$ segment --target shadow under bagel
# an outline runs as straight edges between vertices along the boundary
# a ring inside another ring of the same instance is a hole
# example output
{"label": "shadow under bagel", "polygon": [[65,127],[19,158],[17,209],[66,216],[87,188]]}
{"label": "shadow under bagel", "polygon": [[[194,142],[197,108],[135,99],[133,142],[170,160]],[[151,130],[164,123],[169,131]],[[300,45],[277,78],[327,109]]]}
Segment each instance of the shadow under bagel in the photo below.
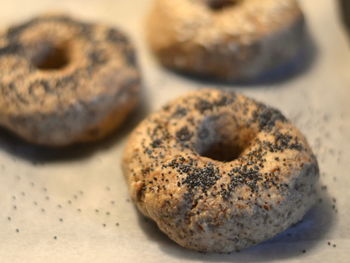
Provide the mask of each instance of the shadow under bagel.
{"label": "shadow under bagel", "polygon": [[308,73],[316,62],[318,57],[318,48],[309,30],[306,30],[305,37],[302,42],[301,48],[299,50],[297,55],[292,59],[272,69],[262,73],[251,79],[240,79],[228,80],[218,79],[214,77],[199,75],[178,70],[161,65],[160,62],[156,59],[157,63],[159,63],[159,67],[165,70],[169,74],[173,74],[181,78],[185,77],[189,80],[195,82],[205,85],[224,85],[228,87],[239,86],[254,88],[258,88],[265,85],[275,85],[274,88],[279,88],[278,84],[282,84],[291,80],[302,76]]}
{"label": "shadow under bagel", "polygon": [[318,190],[318,201],[313,208],[308,211],[301,221],[290,227],[285,231],[266,241],[238,252],[224,253],[203,253],[183,248],[171,240],[162,232],[159,229],[155,222],[143,216],[137,209],[138,221],[140,227],[144,232],[149,241],[158,243],[159,250],[173,258],[177,258],[183,260],[189,260],[205,262],[262,262],[286,259],[284,258],[298,257],[306,253],[312,253],[312,250],[323,242],[325,246],[327,242],[327,235],[331,230],[336,219],[336,215],[332,209],[332,203],[331,198],[327,192]]}
{"label": "shadow under bagel", "polygon": [[[141,100],[135,109],[131,112],[128,115],[122,124],[110,134],[100,140],[93,142],[78,143],[66,146],[56,147],[43,146],[30,143],[26,141],[12,132],[5,128],[0,127],[0,149],[21,159],[28,160],[34,164],[39,163],[62,162],[87,158],[95,153],[95,152],[108,149],[118,144],[137,126],[139,122],[147,116],[149,112],[149,105],[146,99],[141,99]],[[140,98],[144,98],[145,88],[142,87]]]}

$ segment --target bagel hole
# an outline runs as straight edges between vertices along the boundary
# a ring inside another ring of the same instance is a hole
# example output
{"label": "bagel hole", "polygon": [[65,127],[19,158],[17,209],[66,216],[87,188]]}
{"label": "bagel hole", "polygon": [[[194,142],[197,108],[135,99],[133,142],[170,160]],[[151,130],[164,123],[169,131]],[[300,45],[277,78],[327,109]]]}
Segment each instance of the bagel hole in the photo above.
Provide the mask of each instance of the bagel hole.
{"label": "bagel hole", "polygon": [[225,162],[229,162],[239,158],[250,143],[254,136],[254,134],[248,129],[239,127],[239,126],[234,118],[228,114],[222,115],[206,117],[199,127],[198,132],[197,140],[195,144],[195,149],[199,155],[205,157],[218,161]]}
{"label": "bagel hole", "polygon": [[32,62],[38,69],[43,70],[59,70],[67,66],[70,62],[68,46],[66,45],[55,45],[49,42],[42,42],[36,45],[36,50],[32,58]]}
{"label": "bagel hole", "polygon": [[223,9],[237,5],[241,0],[204,0],[206,1],[209,8],[215,11],[219,11]]}

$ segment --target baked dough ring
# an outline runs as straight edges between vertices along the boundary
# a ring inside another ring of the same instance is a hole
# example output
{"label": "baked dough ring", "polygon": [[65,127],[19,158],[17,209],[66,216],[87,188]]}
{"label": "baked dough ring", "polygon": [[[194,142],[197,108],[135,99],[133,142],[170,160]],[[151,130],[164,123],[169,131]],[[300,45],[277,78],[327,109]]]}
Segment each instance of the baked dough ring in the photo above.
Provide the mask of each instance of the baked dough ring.
{"label": "baked dough ring", "polygon": [[258,79],[268,73],[297,57],[304,40],[304,20],[303,15],[296,0],[178,0],[174,1],[168,0],[156,0],[148,19],[147,36],[150,46],[161,63],[167,67],[184,73],[223,80],[238,80],[242,81]]}
{"label": "baked dough ring", "polygon": [[44,145],[55,146],[67,145],[77,142],[94,141],[107,135],[120,125],[130,111],[135,108],[139,98],[140,76],[136,63],[134,51],[130,43],[124,35],[116,29],[105,26],[80,22],[63,15],[45,15],[33,19],[27,22],[10,28],[0,36],[0,124],[30,142]]}
{"label": "baked dough ring", "polygon": [[300,220],[315,201],[315,186],[318,180],[319,174],[317,161],[303,135],[277,110],[235,93],[209,89],[193,92],[171,102],[142,122],[131,135],[126,146],[123,159],[123,172],[127,179],[132,199],[143,214],[156,222],[160,229],[181,246],[199,251],[220,252],[228,252],[245,248],[271,238]]}

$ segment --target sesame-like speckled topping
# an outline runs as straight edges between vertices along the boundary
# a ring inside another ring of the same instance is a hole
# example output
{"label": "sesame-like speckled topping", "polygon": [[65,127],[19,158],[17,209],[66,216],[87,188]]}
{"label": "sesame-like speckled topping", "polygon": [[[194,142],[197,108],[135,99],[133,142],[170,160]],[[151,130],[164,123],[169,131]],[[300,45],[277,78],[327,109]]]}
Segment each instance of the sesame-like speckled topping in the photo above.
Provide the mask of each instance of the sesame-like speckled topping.
{"label": "sesame-like speckled topping", "polygon": [[[236,93],[216,90],[201,90],[180,98],[168,104],[142,122],[130,137],[125,150],[123,165],[124,172],[128,179],[132,197],[142,212],[156,221],[161,229],[181,245],[203,251],[230,251],[243,248],[271,237],[301,217],[313,202],[314,186],[318,176],[317,162],[305,139],[297,129],[277,110]],[[208,244],[208,235],[216,239],[215,244]],[[252,217],[252,223],[244,217]],[[259,221],[265,217],[264,222]]]}

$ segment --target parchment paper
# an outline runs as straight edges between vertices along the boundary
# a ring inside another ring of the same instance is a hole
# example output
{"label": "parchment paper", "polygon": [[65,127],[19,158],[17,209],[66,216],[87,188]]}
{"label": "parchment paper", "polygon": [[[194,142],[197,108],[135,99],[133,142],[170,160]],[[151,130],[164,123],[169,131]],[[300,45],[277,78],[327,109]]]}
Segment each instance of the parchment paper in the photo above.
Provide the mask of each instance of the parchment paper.
{"label": "parchment paper", "polygon": [[[349,174],[350,96],[350,57],[349,46],[337,12],[337,0],[306,0],[301,3],[306,14],[309,28],[317,51],[308,59],[303,71],[284,81],[259,85],[222,85],[189,79],[166,71],[157,65],[144,42],[143,21],[151,0],[59,0],[12,1],[1,0],[0,17],[0,26],[4,28],[13,23],[19,22],[44,11],[57,10],[71,13],[79,18],[114,25],[129,33],[137,48],[144,79],[144,105],[124,126],[115,136],[95,145],[77,146],[64,150],[48,150],[32,146],[14,138],[5,131],[0,131],[0,262],[197,262],[350,262],[350,178]],[[197,253],[181,248],[161,233],[153,223],[140,216],[130,201],[120,167],[120,157],[127,134],[147,113],[160,108],[163,103],[183,93],[203,86],[231,88],[279,108],[305,133],[318,157],[321,169],[321,182],[323,186],[319,203],[308,213],[303,221],[272,240],[241,252],[227,255]]]}

